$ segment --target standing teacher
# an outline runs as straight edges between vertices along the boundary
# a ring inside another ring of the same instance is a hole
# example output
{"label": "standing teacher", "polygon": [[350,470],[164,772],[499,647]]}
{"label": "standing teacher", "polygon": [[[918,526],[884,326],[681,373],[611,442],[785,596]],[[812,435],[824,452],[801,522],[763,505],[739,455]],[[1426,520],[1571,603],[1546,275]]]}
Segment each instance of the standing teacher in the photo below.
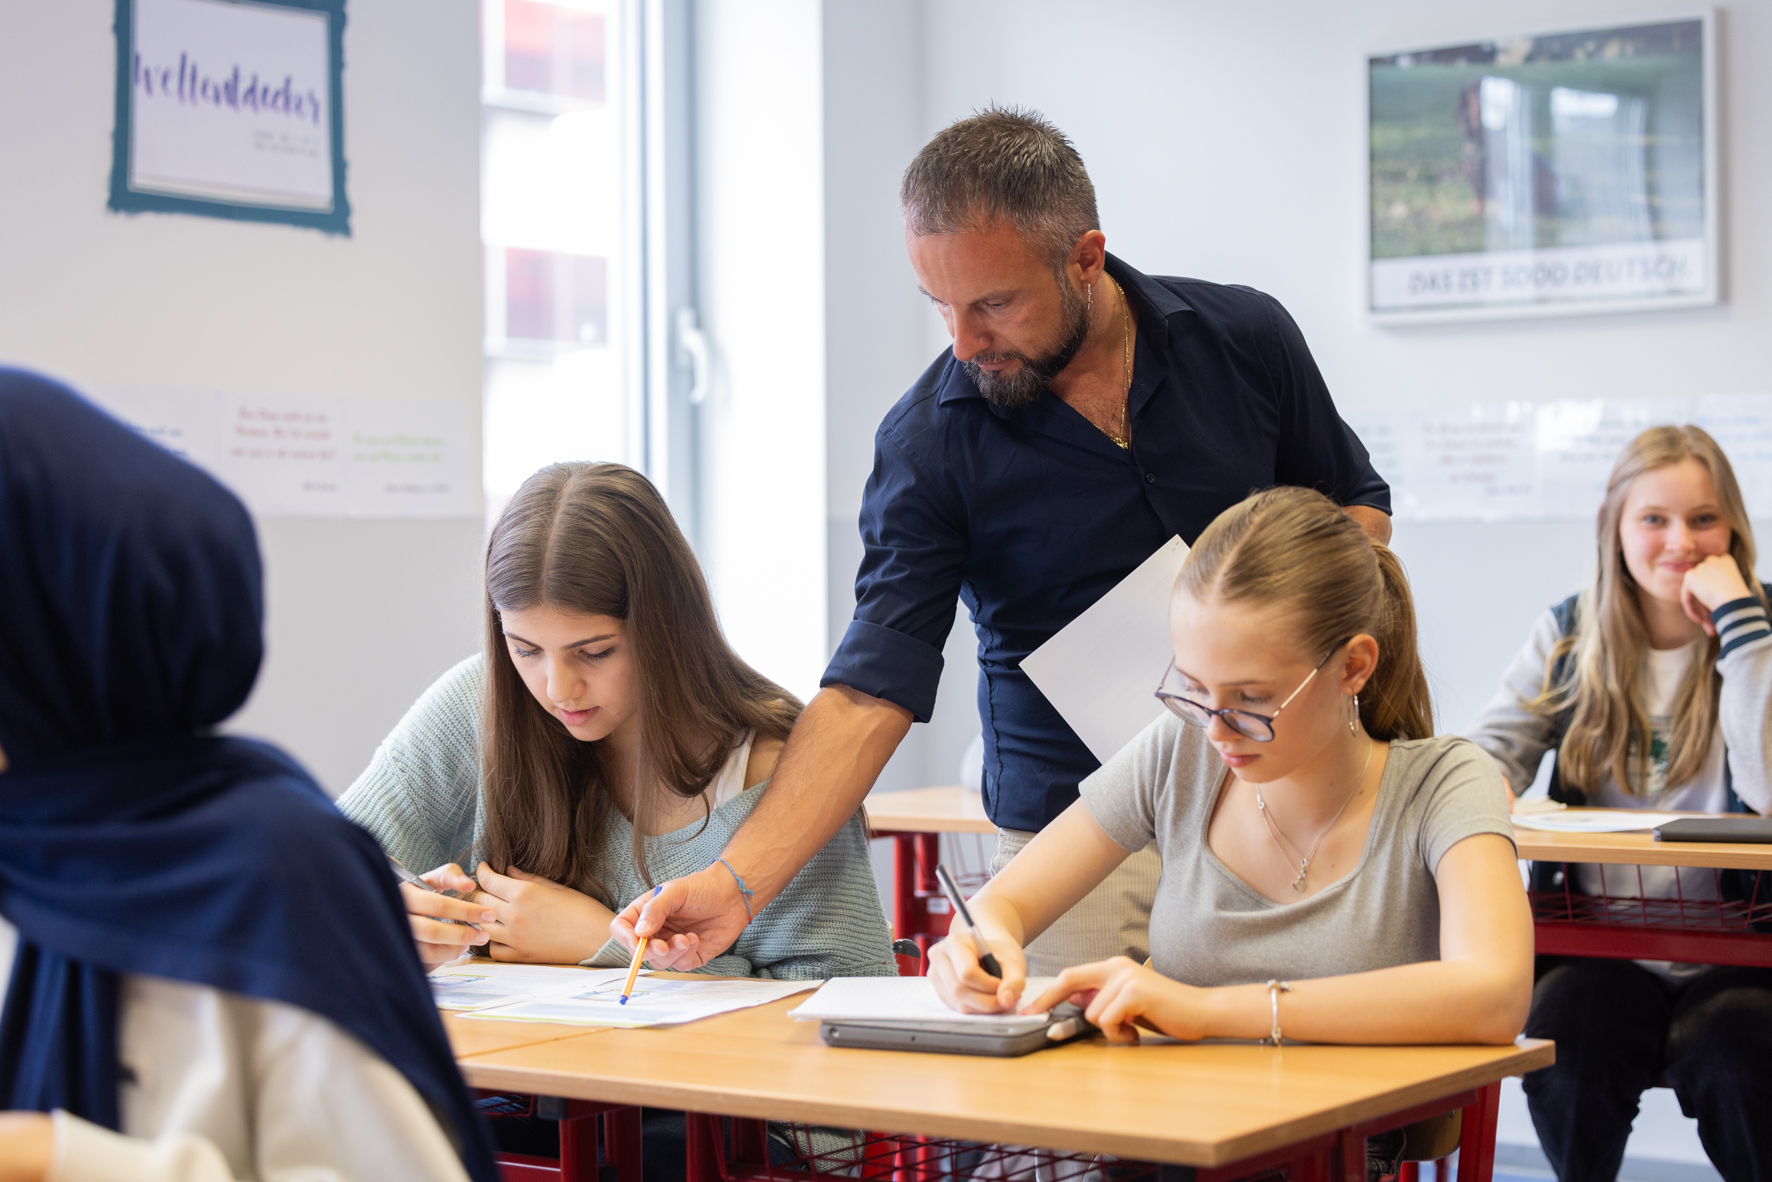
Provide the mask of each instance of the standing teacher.
{"label": "standing teacher", "polygon": [[[994,107],[942,130],[909,165],[901,186],[907,248],[921,289],[939,310],[954,340],[881,422],[860,521],[865,548],[852,623],[785,748],[767,795],[711,868],[668,884],[656,898],[625,910],[615,929],[687,937],[655,967],[693,968],[723,950],[856,810],[912,722],[930,718],[957,597],[968,605],[978,634],[985,807],[999,830],[996,869],[1078,797],[1078,785],[1099,763],[1024,673],[1020,662],[1177,534],[1190,543],[1222,511],[1258,489],[1278,484],[1312,487],[1332,497],[1374,537],[1389,540],[1389,490],[1338,413],[1299,330],[1277,300],[1248,288],[1142,274],[1106,253],[1091,180],[1070,141],[1038,114]],[[1153,846],[1136,855],[1028,949],[1032,973],[1124,954],[1142,960],[1159,865]],[[1322,818],[1274,818],[1295,844],[1307,846]]]}

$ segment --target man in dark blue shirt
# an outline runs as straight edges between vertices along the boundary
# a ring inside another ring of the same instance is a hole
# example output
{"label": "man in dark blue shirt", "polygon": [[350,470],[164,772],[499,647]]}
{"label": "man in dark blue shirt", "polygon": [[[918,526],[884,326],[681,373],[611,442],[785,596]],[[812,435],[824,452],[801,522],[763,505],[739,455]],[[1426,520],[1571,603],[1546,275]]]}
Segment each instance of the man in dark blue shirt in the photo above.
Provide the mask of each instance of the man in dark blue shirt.
{"label": "man in dark blue shirt", "polygon": [[[1187,279],[1148,277],[1106,253],[1088,177],[1069,140],[1038,116],[993,108],[942,131],[908,168],[902,190],[908,250],[922,290],[939,309],[955,341],[884,418],[860,519],[865,548],[853,621],[787,746],[766,798],[729,844],[725,864],[670,885],[646,914],[700,948],[678,966],[705,961],[820,848],[859,804],[912,721],[930,718],[956,598],[967,603],[977,632],[986,809],[1001,831],[999,864],[1078,798],[1077,784],[1099,764],[1021,669],[1021,661],[1178,533],[1189,544],[1221,512],[1256,490],[1278,484],[1312,486],[1338,501],[1376,538],[1389,539],[1389,490],[1338,413],[1298,328],[1276,299],[1251,289]],[[1156,872],[1155,852],[1145,851],[1074,911],[1030,956],[1040,970],[1140,949]]]}

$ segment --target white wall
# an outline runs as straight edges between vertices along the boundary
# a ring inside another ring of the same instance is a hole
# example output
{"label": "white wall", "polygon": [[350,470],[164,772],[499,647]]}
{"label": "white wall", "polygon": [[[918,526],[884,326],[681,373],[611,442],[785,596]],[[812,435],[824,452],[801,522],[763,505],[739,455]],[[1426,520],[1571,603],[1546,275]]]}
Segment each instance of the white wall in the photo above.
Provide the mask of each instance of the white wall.
{"label": "white wall", "polygon": [[[1666,14],[1662,0],[1495,0],[1427,5],[1414,0],[1357,0],[1331,5],[1301,0],[1069,3],[1052,0],[948,0],[925,7],[925,127],[929,132],[991,100],[1037,106],[1074,138],[1095,179],[1109,248],[1143,270],[1253,285],[1276,295],[1299,321],[1339,403],[1353,409],[1457,405],[1501,399],[1624,398],[1772,390],[1772,231],[1761,216],[1772,180],[1772,105],[1755,64],[1772,58],[1772,6],[1760,1],[1724,6],[1721,43],[1726,305],[1715,309],[1400,329],[1374,327],[1363,316],[1364,54],[1370,49],[1438,43],[1505,31]],[[1588,576],[1592,531],[1582,524],[1423,526],[1399,528],[1396,544],[1415,582],[1443,726],[1467,724],[1536,614]]]}
{"label": "white wall", "polygon": [[727,637],[740,655],[803,699],[814,693],[826,660],[824,222],[821,14],[817,0],[706,0],[696,6],[692,36],[696,92],[697,290],[701,320],[713,353],[708,400],[699,411],[701,555]]}
{"label": "white wall", "polygon": [[[345,136],[353,235],[344,239],[302,229],[165,214],[119,215],[106,211],[114,104],[115,50],[112,0],[0,4],[0,132],[0,361],[41,370],[76,385],[114,384],[366,397],[443,397],[481,404],[477,18],[475,0],[380,0],[349,5],[344,44]],[[259,522],[267,576],[268,657],[253,697],[231,726],[284,743],[335,793],[349,784],[387,730],[431,678],[476,646],[480,521],[279,520]]]}

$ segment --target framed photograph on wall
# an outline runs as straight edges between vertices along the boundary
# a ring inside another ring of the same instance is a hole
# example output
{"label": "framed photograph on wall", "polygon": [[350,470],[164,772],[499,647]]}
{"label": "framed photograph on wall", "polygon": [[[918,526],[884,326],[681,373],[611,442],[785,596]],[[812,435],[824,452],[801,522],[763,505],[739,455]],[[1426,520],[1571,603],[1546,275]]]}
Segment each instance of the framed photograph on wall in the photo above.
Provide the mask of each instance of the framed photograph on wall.
{"label": "framed photograph on wall", "polygon": [[345,0],[116,0],[116,113],[109,208],[126,212],[157,211],[299,225],[337,234],[350,234],[343,145],[342,54]]}
{"label": "framed photograph on wall", "polygon": [[1714,13],[1434,46],[1368,56],[1368,311],[1381,324],[1690,307],[1719,302]]}

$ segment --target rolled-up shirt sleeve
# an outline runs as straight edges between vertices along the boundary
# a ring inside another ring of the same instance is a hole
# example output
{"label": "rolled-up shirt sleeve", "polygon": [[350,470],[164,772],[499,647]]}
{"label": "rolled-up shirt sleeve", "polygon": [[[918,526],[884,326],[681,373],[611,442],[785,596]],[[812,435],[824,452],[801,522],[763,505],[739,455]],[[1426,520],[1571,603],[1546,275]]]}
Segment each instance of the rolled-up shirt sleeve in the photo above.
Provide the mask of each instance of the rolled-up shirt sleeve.
{"label": "rolled-up shirt sleeve", "polygon": [[1267,297],[1274,315],[1273,340],[1264,354],[1279,394],[1281,434],[1276,462],[1277,483],[1317,489],[1343,506],[1367,506],[1391,513],[1390,487],[1372,465],[1368,451],[1353,430],[1340,418],[1324,379],[1297,325],[1279,301]]}
{"label": "rolled-up shirt sleeve", "polygon": [[876,436],[875,464],[864,491],[860,522],[864,553],[856,582],[855,614],[820,683],[825,686],[840,684],[904,707],[920,722],[927,722],[932,713],[943,663],[942,649],[955,617],[967,544],[963,511],[952,485],[912,460],[903,441],[884,426]]}

